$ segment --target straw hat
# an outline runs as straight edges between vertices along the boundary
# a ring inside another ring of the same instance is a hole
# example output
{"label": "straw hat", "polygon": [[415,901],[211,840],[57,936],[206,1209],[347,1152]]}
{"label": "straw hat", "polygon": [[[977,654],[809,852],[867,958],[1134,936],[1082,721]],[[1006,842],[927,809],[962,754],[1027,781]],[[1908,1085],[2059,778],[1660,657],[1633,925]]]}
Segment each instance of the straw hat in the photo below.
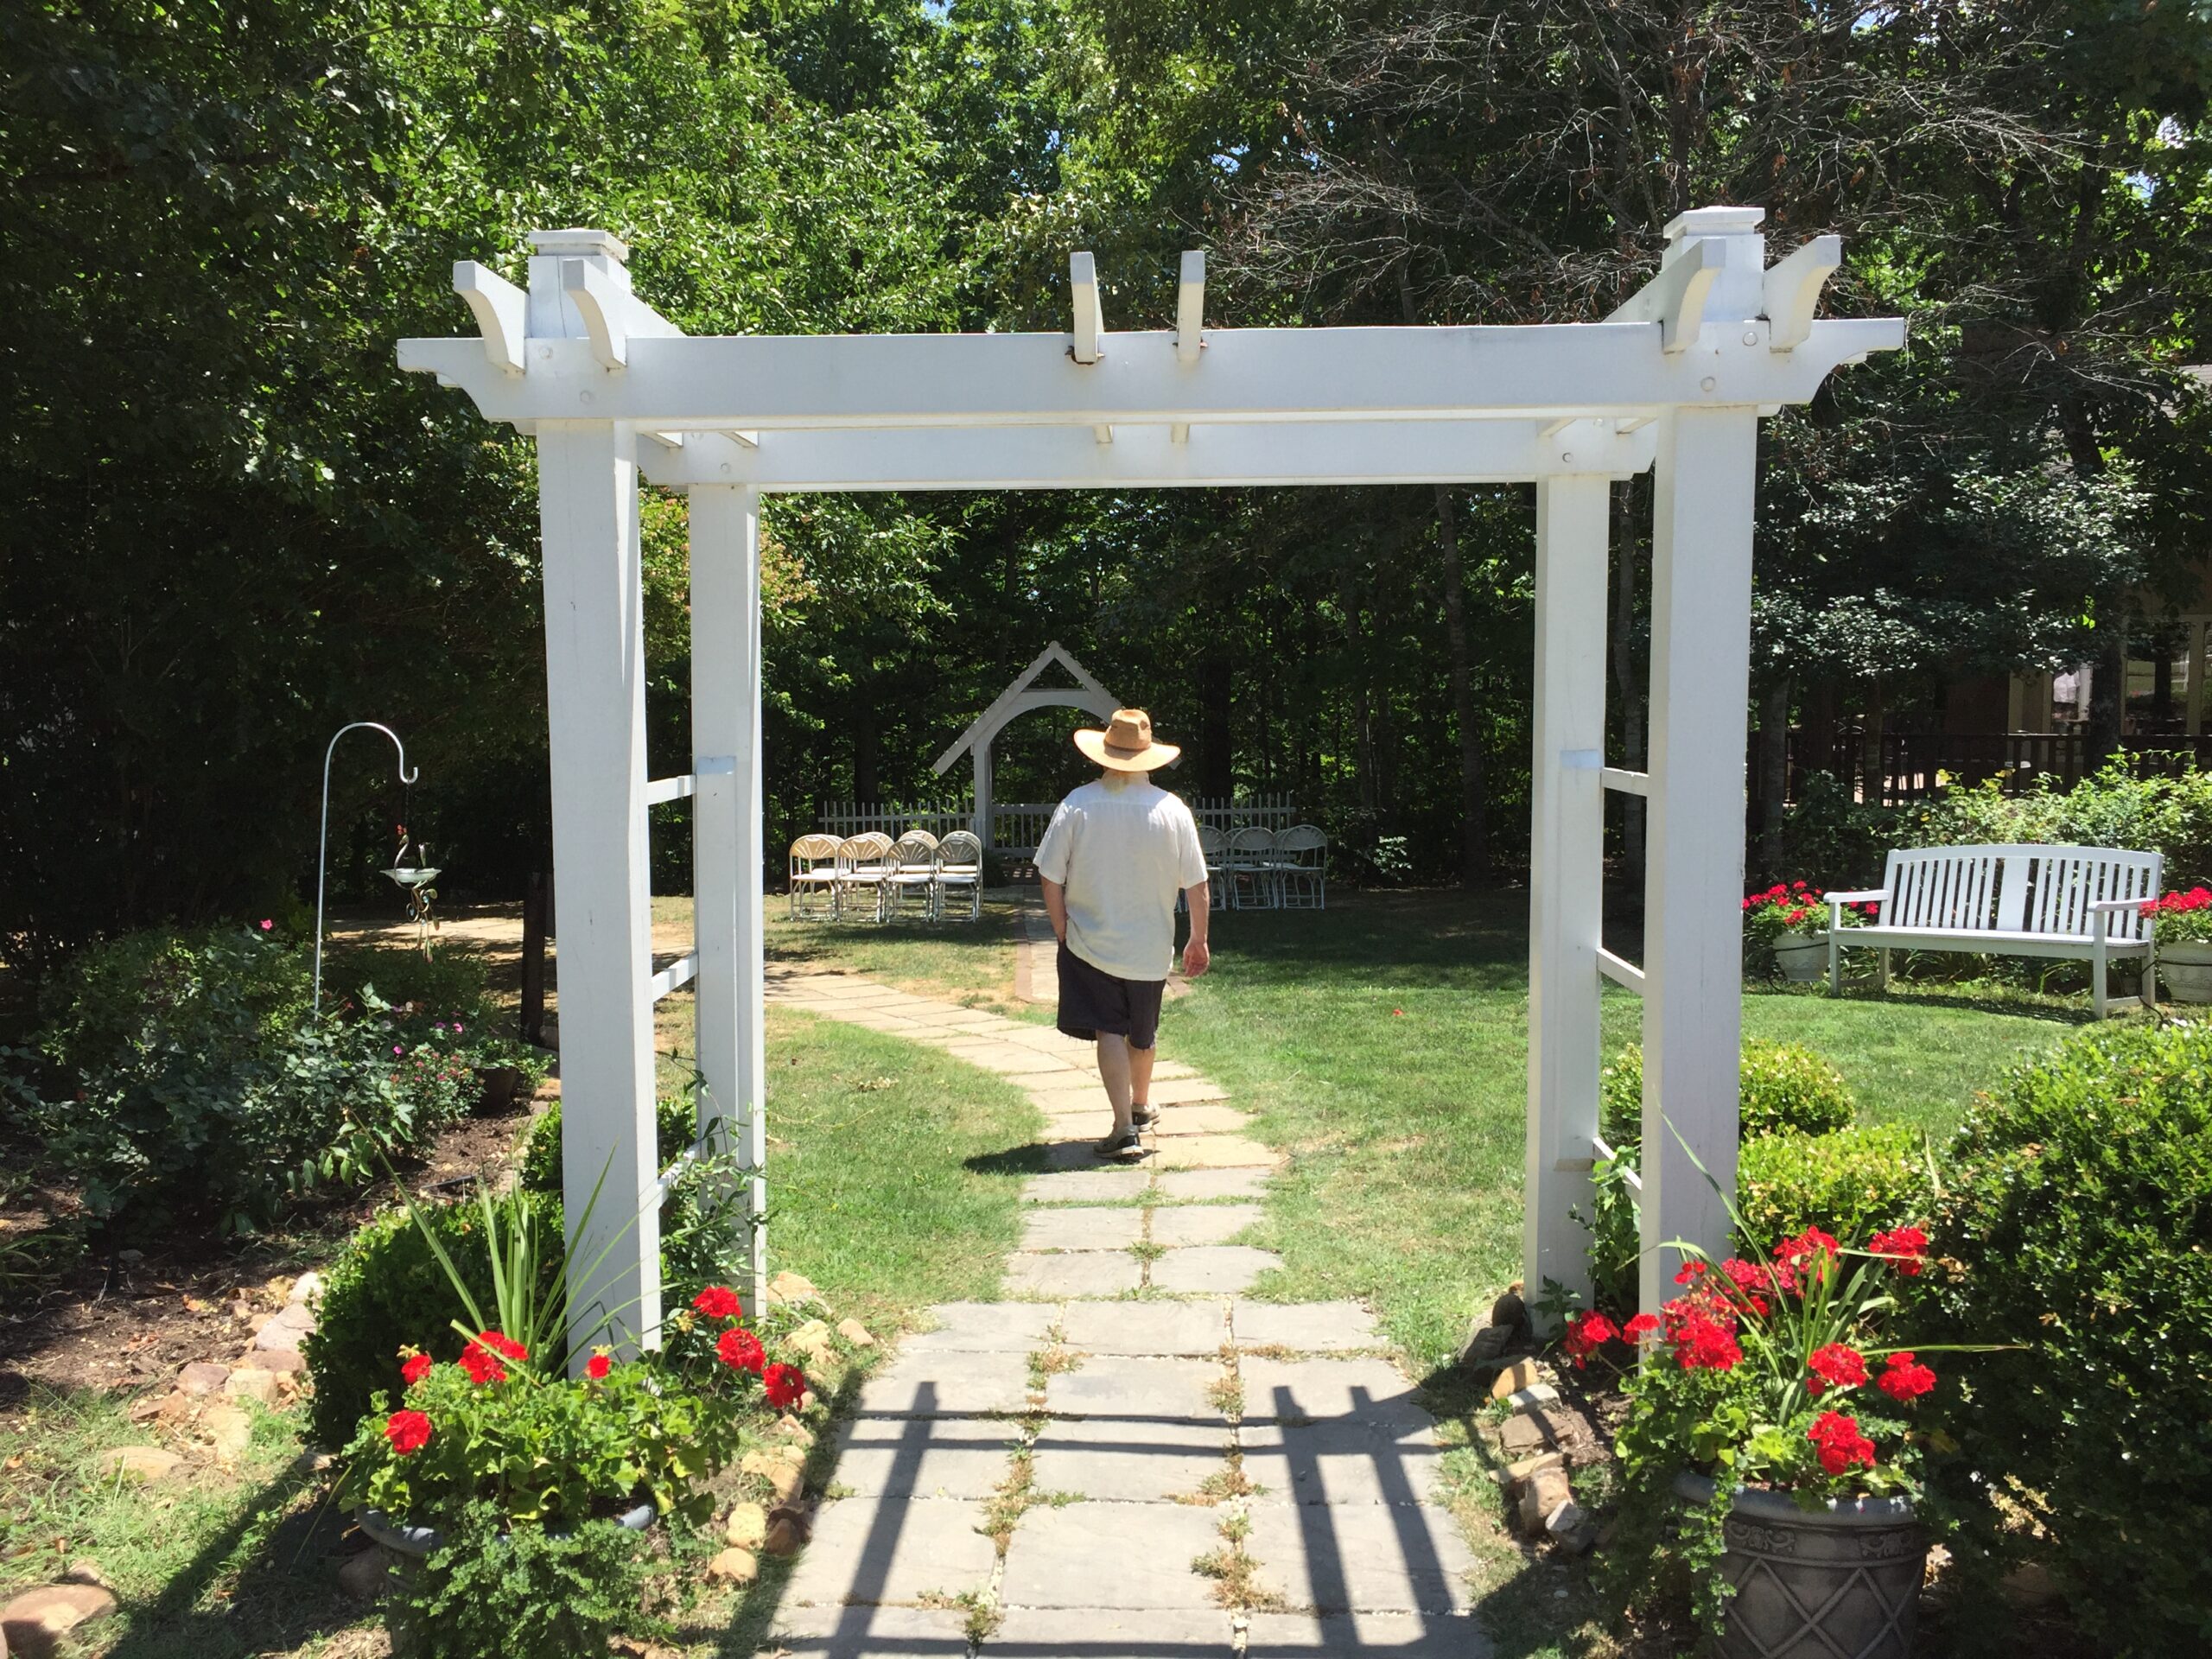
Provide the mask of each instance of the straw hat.
{"label": "straw hat", "polygon": [[1181,753],[1180,747],[1154,742],[1149,716],[1144,710],[1125,709],[1116,711],[1105,730],[1079,729],[1073,734],[1074,743],[1084,754],[1100,766],[1113,770],[1132,772],[1146,772],[1176,760]]}

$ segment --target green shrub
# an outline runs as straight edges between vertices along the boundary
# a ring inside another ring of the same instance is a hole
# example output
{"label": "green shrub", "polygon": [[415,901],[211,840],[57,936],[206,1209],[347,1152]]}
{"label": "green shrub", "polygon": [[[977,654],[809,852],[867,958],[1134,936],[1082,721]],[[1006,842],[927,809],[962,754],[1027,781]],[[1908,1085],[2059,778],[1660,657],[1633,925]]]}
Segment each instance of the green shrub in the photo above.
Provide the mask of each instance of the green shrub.
{"label": "green shrub", "polygon": [[27,1113],[59,1175],[77,1186],[91,1214],[147,1227],[174,1211],[215,1211],[225,1228],[241,1229],[270,1220],[293,1195],[328,1181],[359,1182],[467,1110],[477,1093],[470,1055],[450,1033],[408,1031],[372,998],[350,1019],[311,1015],[309,953],[252,930],[213,930],[194,933],[143,931],[83,952],[58,986],[39,1047],[53,1074]]}
{"label": "green shrub", "polygon": [[1745,1229],[1761,1249],[1771,1250],[1776,1241],[1816,1225],[1847,1244],[1863,1244],[1869,1232],[1929,1221],[1936,1198],[1932,1153],[1924,1137],[1906,1125],[1843,1128],[1819,1135],[1777,1134],[1745,1140],[1738,1156],[1737,1201]]}
{"label": "green shrub", "polygon": [[[327,1273],[317,1328],[302,1341],[302,1351],[315,1383],[309,1431],[316,1443],[332,1449],[347,1445],[376,1392],[400,1389],[398,1347],[410,1342],[442,1361],[456,1358],[463,1344],[449,1322],[466,1316],[442,1266],[404,1205],[381,1212],[356,1235]],[[493,1281],[476,1200],[423,1206],[422,1210],[481,1306],[493,1303]],[[516,1193],[496,1200],[505,1217],[524,1205],[533,1206],[540,1235],[557,1243],[563,1228],[559,1201],[537,1193]],[[553,1248],[540,1264],[540,1279],[550,1287],[563,1271],[561,1253]]]}
{"label": "green shrub", "polygon": [[422,1659],[505,1659],[518,1654],[558,1656],[603,1653],[614,1630],[653,1624],[640,1618],[639,1608],[652,1564],[645,1535],[624,1530],[610,1520],[594,1520],[572,1530],[553,1531],[537,1526],[514,1527],[494,1503],[474,1504],[464,1517],[442,1532],[441,1547],[405,1577],[396,1594],[393,1623],[405,1632],[406,1649]]}
{"label": "green shrub", "polygon": [[[1855,1102],[1841,1074],[1818,1052],[1801,1046],[1750,1039],[1743,1042],[1739,1096],[1739,1132],[1742,1139],[1779,1133],[1817,1134],[1842,1128],[1854,1121]],[[1628,1045],[1601,1073],[1601,1122],[1607,1140],[1620,1147],[1638,1141],[1641,1134],[1643,1065],[1640,1046]]]}
{"label": "green shrub", "polygon": [[1898,841],[1898,846],[2029,842],[2090,845],[2158,851],[2164,856],[2164,885],[2183,889],[2212,880],[2212,773],[2192,769],[2176,778],[2136,779],[2117,760],[2066,791],[2046,773],[2031,790],[2007,796],[1995,779],[1972,789],[1952,789],[1910,814],[1912,840]]}
{"label": "green shrub", "polygon": [[2212,1643],[2212,1582],[2204,1571],[2205,1541],[2212,1536],[2212,1024],[2098,1029],[2073,1037],[2047,1058],[2018,1066],[1974,1108],[1951,1149],[1950,1189],[1935,1235],[1936,1255],[1955,1259],[1938,1283],[1961,1340],[2026,1344],[2023,1349],[1957,1360],[1974,1402],[1961,1421],[1961,1458],[1947,1482],[1988,1541],[2000,1548],[2022,1538],[1990,1512],[1991,1497],[2032,1513],[2078,1619],[2124,1651],[2145,1655],[2203,1651]]}
{"label": "green shrub", "polygon": [[325,1001],[358,1001],[371,988],[383,1003],[438,1021],[490,1024],[498,1017],[487,995],[487,969],[481,952],[471,947],[442,944],[427,950],[412,947],[353,946],[327,952],[324,969]]}
{"label": "green shrub", "polygon": [[[518,1181],[525,1190],[558,1194],[563,1191],[561,1101],[556,1099],[532,1125],[521,1161]],[[663,1168],[694,1145],[697,1138],[696,1108],[688,1096],[662,1097],[656,1102],[658,1156]]]}

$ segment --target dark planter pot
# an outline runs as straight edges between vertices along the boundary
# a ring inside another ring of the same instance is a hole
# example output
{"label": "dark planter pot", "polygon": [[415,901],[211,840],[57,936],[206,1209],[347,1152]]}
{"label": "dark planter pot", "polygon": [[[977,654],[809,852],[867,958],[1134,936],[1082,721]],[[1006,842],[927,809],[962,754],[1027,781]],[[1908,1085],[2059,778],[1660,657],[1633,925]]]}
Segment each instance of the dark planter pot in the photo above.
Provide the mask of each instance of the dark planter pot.
{"label": "dark planter pot", "polygon": [[[435,1529],[397,1522],[379,1510],[365,1509],[358,1512],[355,1519],[361,1530],[378,1543],[402,1554],[416,1558],[426,1557],[441,1547],[443,1539]],[[614,1517],[618,1526],[639,1533],[648,1529],[657,1517],[657,1509],[651,1502],[639,1505]]]}
{"label": "dark planter pot", "polygon": [[[1923,1583],[1927,1543],[1908,1499],[1831,1500],[1821,1509],[1807,1512],[1784,1494],[1738,1488],[1723,1529],[1726,1548],[1719,1569],[1735,1588],[1719,1651],[1729,1659],[1909,1659],[1913,1645],[1918,1594]],[[1713,1500],[1713,1483],[1686,1471],[1673,1482],[1675,1495],[1700,1508]]]}
{"label": "dark planter pot", "polygon": [[511,1109],[525,1078],[520,1068],[499,1066],[476,1068],[481,1091],[474,1109],[480,1115],[499,1115]]}

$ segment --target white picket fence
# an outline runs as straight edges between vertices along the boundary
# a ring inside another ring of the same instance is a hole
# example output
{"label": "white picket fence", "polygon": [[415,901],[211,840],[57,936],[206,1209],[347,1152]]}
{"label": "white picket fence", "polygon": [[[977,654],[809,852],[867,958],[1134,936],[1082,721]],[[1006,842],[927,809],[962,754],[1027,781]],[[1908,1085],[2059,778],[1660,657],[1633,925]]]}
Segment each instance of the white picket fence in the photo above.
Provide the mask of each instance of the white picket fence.
{"label": "white picket fence", "polygon": [[[973,805],[904,806],[845,803],[826,806],[817,817],[821,831],[843,837],[876,831],[895,837],[913,829],[942,836],[954,830],[975,829]],[[1224,831],[1251,826],[1279,831],[1300,821],[1294,798],[1285,791],[1234,800],[1197,799],[1191,804],[1198,823]],[[994,850],[1018,857],[1033,855],[1058,803],[994,804],[988,846]]]}

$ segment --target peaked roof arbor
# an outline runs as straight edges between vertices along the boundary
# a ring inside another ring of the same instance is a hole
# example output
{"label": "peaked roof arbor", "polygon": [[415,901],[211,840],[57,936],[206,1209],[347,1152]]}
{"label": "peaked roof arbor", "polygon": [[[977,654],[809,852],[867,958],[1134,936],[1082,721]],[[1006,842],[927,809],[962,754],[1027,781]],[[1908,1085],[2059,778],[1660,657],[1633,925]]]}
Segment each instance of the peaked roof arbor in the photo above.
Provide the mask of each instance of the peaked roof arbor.
{"label": "peaked roof arbor", "polygon": [[[1071,707],[1085,710],[1104,722],[1122,705],[1057,639],[1046,648],[931,765],[934,774],[943,776],[963,753],[972,753],[974,770],[974,830],[984,849],[991,848],[993,823],[993,745],[999,733],[1020,715],[1041,709]],[[1037,687],[1039,675],[1055,662],[1077,683],[1072,687]]]}
{"label": "peaked roof arbor", "polygon": [[[539,454],[557,907],[563,918],[564,1169],[577,1319],[607,1316],[648,1344],[660,1324],[652,1003],[678,983],[698,983],[701,1146],[733,1151],[748,1171],[754,1300],[766,1283],[759,604],[760,499],[773,492],[1535,481],[1537,556],[1525,1278],[1587,1293],[1587,1240],[1569,1211],[1587,1198],[1598,1145],[1599,988],[1607,977],[1643,996],[1643,1304],[1656,1307],[1678,1265],[1667,1239],[1722,1247],[1727,1216],[1691,1153],[1725,1191],[1733,1184],[1740,1031],[1739,918],[1755,463],[1759,416],[1811,398],[1835,368],[1903,343],[1901,319],[1815,320],[1840,241],[1818,237],[1769,266],[1757,207],[1698,208],[1671,222],[1659,273],[1604,321],[1502,327],[1238,329],[1205,327],[1203,255],[1185,254],[1173,329],[1111,332],[1089,253],[1071,259],[1071,327],[1065,333],[914,336],[688,337],[632,292],[623,243],[595,229],[534,232],[525,288],[467,260],[454,273],[478,335],[399,342],[399,364],[466,391],[483,415],[535,437]],[[646,779],[638,491],[640,478],[687,491],[690,505],[694,760],[681,778]],[[1609,768],[1604,759],[1609,484],[1655,471],[1649,772]],[[1624,963],[1599,944],[1604,790],[1648,799],[1646,959]],[[649,807],[694,795],[696,950],[656,973],[649,947]]]}

